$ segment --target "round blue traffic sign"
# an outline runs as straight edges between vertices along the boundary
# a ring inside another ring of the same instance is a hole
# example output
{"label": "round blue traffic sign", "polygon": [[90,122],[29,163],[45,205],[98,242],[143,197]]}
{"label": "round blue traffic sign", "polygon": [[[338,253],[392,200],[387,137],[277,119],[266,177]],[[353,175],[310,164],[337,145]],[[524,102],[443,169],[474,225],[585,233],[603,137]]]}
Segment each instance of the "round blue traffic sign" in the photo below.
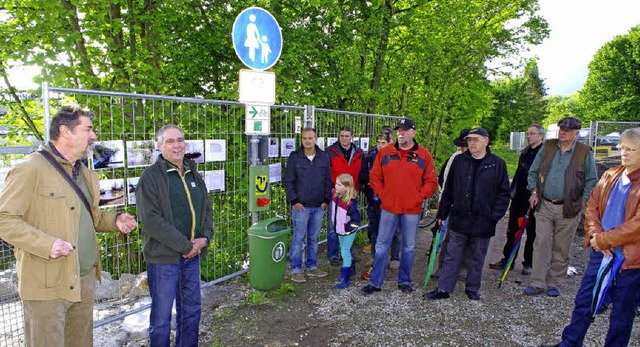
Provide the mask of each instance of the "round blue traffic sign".
{"label": "round blue traffic sign", "polygon": [[242,62],[251,69],[256,70],[266,70],[272,67],[276,63],[280,56],[283,42],[281,30],[275,18],[267,11],[258,7],[251,7],[242,11],[235,20],[232,32],[233,45],[236,53]]}

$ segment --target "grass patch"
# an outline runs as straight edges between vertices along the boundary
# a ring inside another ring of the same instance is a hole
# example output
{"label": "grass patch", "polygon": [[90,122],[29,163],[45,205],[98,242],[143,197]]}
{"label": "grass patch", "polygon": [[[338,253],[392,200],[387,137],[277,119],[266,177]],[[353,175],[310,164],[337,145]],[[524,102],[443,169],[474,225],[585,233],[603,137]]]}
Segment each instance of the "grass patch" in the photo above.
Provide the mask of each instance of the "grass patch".
{"label": "grass patch", "polygon": [[290,283],[285,282],[273,290],[267,291],[253,290],[249,295],[247,299],[247,304],[251,306],[256,305],[264,305],[272,303],[278,305],[282,304],[282,298],[286,296],[290,293],[297,291],[297,286]]}
{"label": "grass patch", "polygon": [[509,177],[513,177],[515,174],[520,154],[518,151],[512,150],[507,147],[500,147],[496,146],[491,148],[492,153],[502,158],[506,163]]}

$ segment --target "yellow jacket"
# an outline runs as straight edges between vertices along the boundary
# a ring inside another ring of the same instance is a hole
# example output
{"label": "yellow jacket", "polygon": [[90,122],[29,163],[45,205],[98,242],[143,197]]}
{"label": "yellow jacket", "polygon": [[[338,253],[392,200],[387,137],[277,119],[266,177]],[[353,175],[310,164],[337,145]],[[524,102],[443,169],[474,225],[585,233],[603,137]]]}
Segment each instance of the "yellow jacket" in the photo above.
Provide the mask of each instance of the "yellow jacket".
{"label": "yellow jacket", "polygon": [[[13,245],[17,262],[18,290],[22,300],[46,300],[63,299],[73,302],[79,302],[81,297],[78,251],[73,251],[68,256],[55,259],[49,259],[49,252],[55,239],[59,238],[77,246],[79,228],[80,212],[84,205],[73,189],[53,166],[40,153],[36,152],[31,154],[11,169],[6,178],[5,186],[0,195],[0,238]],[[97,174],[82,166],[81,172],[92,194],[91,202],[95,229],[99,231],[118,231],[115,221],[117,213],[104,211],[99,208],[99,182]],[[53,155],[70,175],[73,167],[69,162]],[[99,260],[96,265],[96,274],[99,278]],[[40,149],[49,150],[41,145]]]}

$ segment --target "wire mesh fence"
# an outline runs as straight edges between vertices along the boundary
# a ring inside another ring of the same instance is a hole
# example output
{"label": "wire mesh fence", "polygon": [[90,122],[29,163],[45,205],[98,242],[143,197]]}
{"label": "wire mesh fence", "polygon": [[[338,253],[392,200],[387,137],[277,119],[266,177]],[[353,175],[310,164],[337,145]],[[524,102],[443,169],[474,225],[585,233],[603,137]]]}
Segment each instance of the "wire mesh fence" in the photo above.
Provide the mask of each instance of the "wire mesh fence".
{"label": "wire mesh fence", "polygon": [[[214,235],[207,258],[202,260],[201,271],[203,281],[211,283],[246,272],[248,267],[248,245],[247,230],[253,221],[247,206],[249,183],[248,137],[244,132],[245,105],[239,102],[87,90],[46,87],[43,105],[45,116],[44,133],[48,133],[49,119],[61,105],[73,103],[85,106],[95,113],[94,127],[97,137],[93,154],[87,163],[100,177],[100,208],[135,214],[135,191],[138,179],[145,168],[158,157],[155,134],[164,124],[173,123],[184,129],[188,157],[195,160],[207,183],[214,212]],[[300,106],[272,105],[271,110],[271,129],[269,137],[269,155],[263,163],[271,165],[282,175],[290,151],[300,146],[300,130],[306,126],[316,127],[319,147],[324,148],[337,140],[339,131],[345,125],[354,130],[354,142],[366,150],[375,144],[375,137],[382,127],[394,125],[398,117],[339,111]],[[10,244],[0,242],[0,319],[0,346],[22,346],[22,307],[19,300],[15,275],[15,262]],[[141,240],[141,226],[126,237],[117,233],[98,233],[101,269],[116,279],[126,274],[137,274],[145,271]],[[282,181],[271,182],[271,206],[269,211],[260,213],[259,219],[279,216],[289,220],[290,213]],[[24,154],[10,154],[6,151],[0,154],[0,175],[7,172],[9,167]],[[122,316],[128,305],[123,305],[123,310],[111,312],[113,316]],[[0,189],[5,180],[0,176]]]}

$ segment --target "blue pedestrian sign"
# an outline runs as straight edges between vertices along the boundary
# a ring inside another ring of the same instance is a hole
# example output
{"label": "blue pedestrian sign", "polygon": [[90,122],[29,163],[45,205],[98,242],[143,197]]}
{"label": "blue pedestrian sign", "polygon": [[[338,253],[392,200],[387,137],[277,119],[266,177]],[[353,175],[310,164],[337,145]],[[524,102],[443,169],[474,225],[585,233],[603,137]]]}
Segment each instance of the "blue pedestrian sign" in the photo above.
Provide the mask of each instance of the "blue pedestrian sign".
{"label": "blue pedestrian sign", "polygon": [[235,20],[232,32],[233,45],[236,53],[242,62],[251,69],[260,71],[269,69],[275,64],[281,55],[283,40],[280,28],[275,18],[267,11],[258,7],[251,7],[242,11]]}

